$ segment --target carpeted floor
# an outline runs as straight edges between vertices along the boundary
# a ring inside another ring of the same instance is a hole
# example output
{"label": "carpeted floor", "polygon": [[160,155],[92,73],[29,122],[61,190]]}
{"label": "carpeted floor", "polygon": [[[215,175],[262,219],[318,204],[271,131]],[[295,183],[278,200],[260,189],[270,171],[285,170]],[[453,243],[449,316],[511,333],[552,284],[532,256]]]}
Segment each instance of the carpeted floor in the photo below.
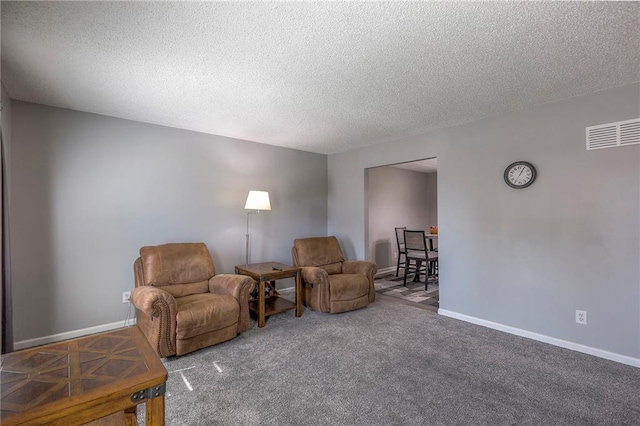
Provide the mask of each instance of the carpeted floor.
{"label": "carpeted floor", "polygon": [[[430,310],[437,312],[439,305],[439,287],[437,277],[430,277],[426,292],[424,282],[413,282],[414,274],[407,275],[407,286],[403,285],[404,278],[401,271],[400,276],[395,278],[395,272],[379,273],[375,278],[375,287],[377,293],[398,298],[410,302],[415,303]],[[424,275],[420,278],[424,280]]]}
{"label": "carpeted floor", "polygon": [[[166,425],[543,425],[640,425],[640,369],[448,318],[389,297],[379,297],[375,303],[361,310],[340,314],[321,314],[306,308],[301,318],[295,318],[292,311],[269,317],[265,328],[254,327],[233,340],[164,362],[169,372],[166,399]],[[143,411],[138,416],[143,425]]]}

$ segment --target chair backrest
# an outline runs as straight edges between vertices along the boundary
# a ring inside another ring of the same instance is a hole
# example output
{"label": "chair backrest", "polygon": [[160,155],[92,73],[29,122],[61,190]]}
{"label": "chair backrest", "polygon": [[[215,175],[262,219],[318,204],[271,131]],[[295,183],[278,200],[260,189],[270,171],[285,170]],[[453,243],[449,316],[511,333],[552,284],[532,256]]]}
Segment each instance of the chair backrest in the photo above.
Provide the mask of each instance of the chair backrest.
{"label": "chair backrest", "polygon": [[398,250],[400,252],[404,252],[405,250],[404,232],[406,229],[406,227],[395,227],[395,231]]}
{"label": "chair backrest", "polygon": [[326,270],[329,274],[341,273],[342,269],[342,262],[345,260],[337,239],[333,236],[327,237],[315,237],[299,239],[295,239],[292,251],[292,257],[295,266],[310,266],[321,267]]}
{"label": "chair backrest", "polygon": [[140,249],[140,257],[136,262],[134,269],[136,273],[136,286],[144,285],[161,286],[165,290],[177,297],[185,296],[191,294],[208,292],[208,280],[215,275],[215,268],[210,253],[204,243],[172,243],[156,246],[145,246]]}
{"label": "chair backrest", "polygon": [[427,251],[427,246],[426,242],[425,231],[421,230],[404,230],[404,234],[405,246],[407,251]]}

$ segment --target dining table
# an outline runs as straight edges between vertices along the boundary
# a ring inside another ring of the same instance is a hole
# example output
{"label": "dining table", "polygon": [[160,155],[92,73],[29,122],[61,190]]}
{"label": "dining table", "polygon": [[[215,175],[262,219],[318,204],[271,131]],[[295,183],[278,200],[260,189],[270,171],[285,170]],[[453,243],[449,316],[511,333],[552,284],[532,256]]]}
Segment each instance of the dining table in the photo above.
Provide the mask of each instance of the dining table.
{"label": "dining table", "polygon": [[433,234],[426,232],[425,233],[425,238],[429,239],[429,251],[433,251],[438,252],[437,247],[434,247],[434,241],[437,241],[438,239],[438,234]]}

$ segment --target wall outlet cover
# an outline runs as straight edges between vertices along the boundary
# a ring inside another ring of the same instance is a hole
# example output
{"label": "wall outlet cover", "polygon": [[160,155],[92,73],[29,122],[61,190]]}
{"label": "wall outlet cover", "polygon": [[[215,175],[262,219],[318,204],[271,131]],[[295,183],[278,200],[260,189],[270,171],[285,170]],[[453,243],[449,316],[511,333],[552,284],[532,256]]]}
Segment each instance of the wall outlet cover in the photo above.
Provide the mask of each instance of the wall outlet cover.
{"label": "wall outlet cover", "polygon": [[586,325],[587,323],[587,311],[580,310],[576,310],[576,323]]}

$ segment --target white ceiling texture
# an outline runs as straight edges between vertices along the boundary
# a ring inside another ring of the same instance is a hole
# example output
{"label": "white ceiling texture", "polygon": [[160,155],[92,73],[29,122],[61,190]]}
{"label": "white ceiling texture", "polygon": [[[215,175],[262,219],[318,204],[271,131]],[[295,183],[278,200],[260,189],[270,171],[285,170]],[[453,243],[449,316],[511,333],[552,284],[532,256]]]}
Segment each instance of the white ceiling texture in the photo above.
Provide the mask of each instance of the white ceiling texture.
{"label": "white ceiling texture", "polygon": [[581,94],[640,81],[640,3],[636,2],[481,2],[55,2],[1,2],[2,80],[11,98],[325,154],[337,153]]}

